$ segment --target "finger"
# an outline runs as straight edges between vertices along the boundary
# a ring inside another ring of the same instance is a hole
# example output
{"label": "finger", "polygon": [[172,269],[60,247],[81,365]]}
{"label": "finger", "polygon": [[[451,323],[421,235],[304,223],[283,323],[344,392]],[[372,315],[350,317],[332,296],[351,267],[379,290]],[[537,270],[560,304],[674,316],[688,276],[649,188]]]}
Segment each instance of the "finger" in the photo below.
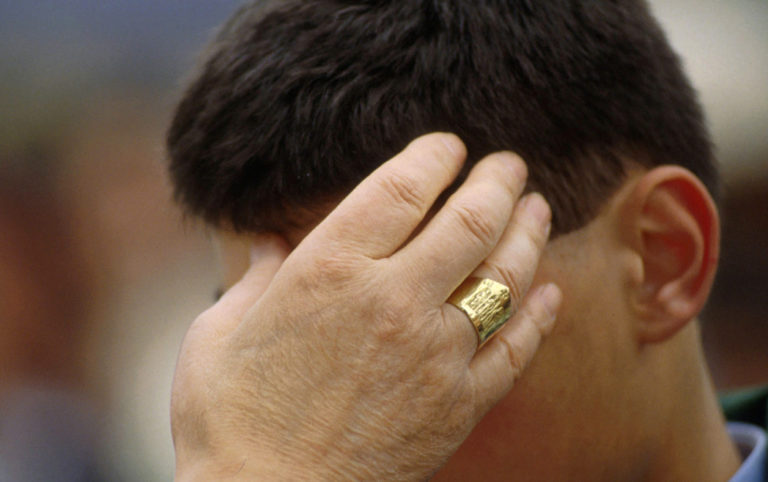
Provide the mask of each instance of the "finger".
{"label": "finger", "polygon": [[507,323],[477,354],[470,364],[470,372],[476,392],[476,416],[478,420],[500,400],[506,395],[531,361],[539,347],[542,337],[550,332],[554,324],[562,299],[562,293],[556,285],[550,283],[540,287],[527,297],[522,307]]}
{"label": "finger", "polygon": [[290,252],[290,247],[283,238],[274,234],[263,234],[255,237],[251,249],[251,265],[241,279],[231,287],[209,311],[216,315],[206,317],[211,323],[215,324],[218,330],[227,332],[237,326],[243,316],[258,300],[266,290]]}
{"label": "finger", "polygon": [[525,196],[518,204],[501,240],[493,251],[470,276],[482,278],[489,278],[506,285],[509,289],[513,312],[516,311],[526,294],[533,280],[550,231],[551,219],[551,211],[548,204],[540,194],[534,193]]}
{"label": "finger", "polygon": [[424,217],[440,194],[455,178],[461,169],[466,153],[464,145],[454,134],[434,133],[417,138],[400,153],[377,169],[346,197],[338,206],[309,236],[323,238],[322,245],[338,243],[370,258],[379,259],[390,255],[405,242]]}
{"label": "finger", "polygon": [[[512,217],[497,245],[491,253],[473,272],[470,277],[488,278],[503,284],[509,288],[511,312],[515,313],[519,308],[530,287],[533,280],[550,231],[551,213],[549,206],[540,194],[532,193],[523,197],[515,207]],[[463,332],[474,331],[471,325],[459,322],[446,327],[450,336],[464,338]],[[445,308],[447,319],[460,318],[467,319],[467,315],[453,305],[448,304]],[[464,351],[469,360],[474,356],[477,344]],[[454,328],[459,332],[453,333]]]}
{"label": "finger", "polygon": [[[423,296],[440,306],[456,288],[492,251],[505,231],[514,207],[523,189],[527,173],[525,165],[519,157],[510,153],[496,153],[486,157],[473,168],[467,179],[419,234],[406,246],[390,258],[393,263],[429,282],[419,284],[419,296]],[[410,273],[398,273],[402,278]]]}

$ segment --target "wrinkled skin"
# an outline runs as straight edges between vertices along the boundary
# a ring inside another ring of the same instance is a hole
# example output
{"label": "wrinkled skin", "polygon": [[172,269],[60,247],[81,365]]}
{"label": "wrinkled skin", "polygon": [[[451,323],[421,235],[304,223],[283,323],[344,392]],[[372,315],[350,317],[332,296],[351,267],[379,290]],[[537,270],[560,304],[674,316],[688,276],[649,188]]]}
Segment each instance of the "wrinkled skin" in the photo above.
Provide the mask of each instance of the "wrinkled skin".
{"label": "wrinkled skin", "polygon": [[[562,296],[553,284],[530,288],[549,231],[550,213],[545,201],[537,194],[520,197],[527,177],[523,161],[509,153],[492,154],[480,162],[443,207],[424,225],[433,202],[457,175],[467,153],[459,139],[449,134],[431,134],[418,139],[366,179],[292,251],[276,235],[255,236],[254,261],[245,276],[193,323],[182,346],[174,381],[171,411],[178,479],[204,479],[421,480],[435,473],[455,451],[487,411],[509,391],[535,353],[543,335],[550,331]],[[466,315],[444,300],[469,275],[494,279],[510,286],[516,313],[494,339],[477,352],[477,337]]]}

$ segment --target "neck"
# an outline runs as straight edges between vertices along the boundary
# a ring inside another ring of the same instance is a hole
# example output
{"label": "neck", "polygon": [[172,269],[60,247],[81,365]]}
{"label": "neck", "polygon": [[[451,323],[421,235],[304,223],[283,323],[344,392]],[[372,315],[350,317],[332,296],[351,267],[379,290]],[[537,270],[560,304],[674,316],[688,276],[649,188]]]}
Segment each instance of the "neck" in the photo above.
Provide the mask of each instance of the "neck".
{"label": "neck", "polygon": [[650,450],[649,465],[646,480],[680,480],[717,481],[728,480],[740,466],[740,457],[728,434],[725,423],[704,358],[699,339],[698,323],[692,323],[671,342],[677,344],[664,356],[659,358],[658,368],[660,373],[670,373],[669,366],[684,368],[673,372],[679,374],[659,387],[663,398],[649,397],[666,409],[658,412],[665,414],[660,426],[661,435]]}
{"label": "neck", "polygon": [[[520,379],[511,393],[487,415],[435,479],[444,481],[461,480],[618,480],[661,481],[676,480],[717,481],[728,480],[739,467],[740,459],[729,437],[700,348],[697,323],[691,323],[672,339],[644,348],[637,362],[622,379],[625,386],[601,385],[597,376],[588,389],[593,396],[579,397],[579,388],[592,382],[579,379],[574,392],[567,389],[537,393],[535,377]],[[560,355],[559,350],[547,350],[540,358]],[[530,370],[537,370],[535,359]]]}

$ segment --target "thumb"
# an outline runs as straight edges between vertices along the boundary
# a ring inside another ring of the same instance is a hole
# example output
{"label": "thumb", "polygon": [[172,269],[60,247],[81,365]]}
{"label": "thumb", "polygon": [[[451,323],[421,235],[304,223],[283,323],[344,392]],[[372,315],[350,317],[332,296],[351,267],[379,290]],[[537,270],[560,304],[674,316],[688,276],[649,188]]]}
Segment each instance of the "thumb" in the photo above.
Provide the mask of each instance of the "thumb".
{"label": "thumb", "polygon": [[243,298],[250,305],[256,302],[263,294],[289,254],[291,249],[287,242],[280,236],[271,232],[254,236],[250,251],[250,267],[243,276],[228,292]]}
{"label": "thumb", "polygon": [[[225,293],[212,309],[219,313],[217,317],[221,325],[225,324],[232,328],[237,325],[244,315],[261,297],[268,287],[285,260],[290,253],[291,249],[287,242],[279,235],[271,233],[265,233],[253,237],[253,243],[250,249],[250,266],[242,278]],[[227,331],[226,326],[219,326]]]}

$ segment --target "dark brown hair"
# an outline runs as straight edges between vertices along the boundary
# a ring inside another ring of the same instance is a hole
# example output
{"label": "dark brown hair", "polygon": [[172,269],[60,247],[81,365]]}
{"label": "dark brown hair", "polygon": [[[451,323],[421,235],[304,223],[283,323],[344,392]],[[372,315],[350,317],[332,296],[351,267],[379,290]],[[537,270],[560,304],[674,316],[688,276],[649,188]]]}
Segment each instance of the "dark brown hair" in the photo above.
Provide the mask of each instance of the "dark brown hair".
{"label": "dark brown hair", "polygon": [[514,150],[529,163],[530,187],[543,193],[553,207],[555,235],[583,226],[622,182],[629,161],[642,165],[679,164],[691,170],[716,194],[717,173],[701,109],[676,56],[643,0],[418,0],[398,1],[291,0],[247,3],[227,23],[209,48],[206,61],[180,101],[168,135],[171,172],[178,200],[209,223],[250,231],[281,230],[297,220],[295,214],[340,196],[418,135],[433,131],[448,131],[459,135],[468,147],[470,164],[491,151]]}

